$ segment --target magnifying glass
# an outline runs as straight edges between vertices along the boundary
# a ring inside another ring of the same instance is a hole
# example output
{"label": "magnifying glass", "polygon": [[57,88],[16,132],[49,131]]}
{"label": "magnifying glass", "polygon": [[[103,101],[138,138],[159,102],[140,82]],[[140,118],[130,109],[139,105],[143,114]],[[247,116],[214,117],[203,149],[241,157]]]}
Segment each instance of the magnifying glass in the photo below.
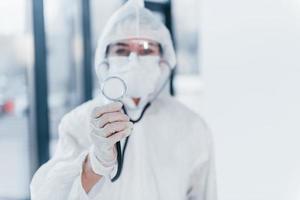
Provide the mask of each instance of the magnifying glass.
{"label": "magnifying glass", "polygon": [[102,84],[101,91],[104,97],[105,97],[109,100],[114,101],[119,101],[125,96],[127,91],[127,87],[125,81],[119,77],[115,76],[110,76],[104,80]]}

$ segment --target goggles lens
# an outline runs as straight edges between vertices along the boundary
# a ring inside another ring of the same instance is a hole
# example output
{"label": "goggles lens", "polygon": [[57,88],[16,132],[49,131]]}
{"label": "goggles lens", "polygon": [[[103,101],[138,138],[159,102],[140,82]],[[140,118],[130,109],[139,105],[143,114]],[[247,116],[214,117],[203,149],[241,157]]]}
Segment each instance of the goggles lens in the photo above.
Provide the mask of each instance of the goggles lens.
{"label": "goggles lens", "polygon": [[108,46],[107,57],[127,57],[131,55],[131,53],[134,53],[139,56],[153,56],[158,55],[158,57],[161,53],[161,48],[159,43],[153,41],[145,40],[137,39],[139,40],[134,39],[136,40],[124,40],[118,41],[113,43]]}

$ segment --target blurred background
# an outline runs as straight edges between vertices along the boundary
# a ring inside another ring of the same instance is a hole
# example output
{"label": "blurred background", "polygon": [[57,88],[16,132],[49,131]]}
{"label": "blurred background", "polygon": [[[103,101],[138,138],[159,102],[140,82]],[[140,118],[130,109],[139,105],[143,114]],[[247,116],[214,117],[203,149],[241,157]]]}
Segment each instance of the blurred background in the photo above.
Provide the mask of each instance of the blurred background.
{"label": "blurred background", "polygon": [[[219,200],[300,200],[300,0],[253,0],[249,1],[227,0],[180,0],[160,1],[146,1],[146,7],[154,11],[171,31],[176,48],[178,64],[169,87],[171,94],[205,118],[214,133]],[[102,1],[98,0],[0,0],[0,7],[0,200],[22,200],[29,199],[29,184],[34,171],[52,156],[57,139],[57,125],[64,114],[83,102],[99,94],[98,84],[93,71],[93,58],[97,40],[109,16],[125,1],[119,0]]]}

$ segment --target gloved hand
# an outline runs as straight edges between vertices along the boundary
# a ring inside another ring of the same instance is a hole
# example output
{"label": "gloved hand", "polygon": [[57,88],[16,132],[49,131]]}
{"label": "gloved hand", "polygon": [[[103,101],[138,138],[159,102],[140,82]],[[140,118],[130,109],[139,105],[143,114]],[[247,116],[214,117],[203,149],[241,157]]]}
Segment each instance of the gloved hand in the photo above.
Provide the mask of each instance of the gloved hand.
{"label": "gloved hand", "polygon": [[116,142],[120,141],[120,140],[129,136],[132,131],[133,125],[128,116],[121,112],[122,108],[122,103],[116,102],[100,107],[96,107],[92,112],[90,124],[90,137],[93,144],[90,149],[89,156],[92,168],[95,173],[103,176],[110,179],[110,175],[113,170],[116,163],[117,158],[117,154],[115,146]]}

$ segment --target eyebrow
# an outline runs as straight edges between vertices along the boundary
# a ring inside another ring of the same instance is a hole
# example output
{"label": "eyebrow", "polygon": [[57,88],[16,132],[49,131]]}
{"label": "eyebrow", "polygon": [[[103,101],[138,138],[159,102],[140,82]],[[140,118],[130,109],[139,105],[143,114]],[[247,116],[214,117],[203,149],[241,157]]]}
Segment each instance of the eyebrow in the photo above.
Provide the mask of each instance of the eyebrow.
{"label": "eyebrow", "polygon": [[112,45],[120,46],[127,47],[129,46],[129,45],[125,43],[119,42],[116,43]]}
{"label": "eyebrow", "polygon": [[160,45],[158,43],[150,42],[149,41],[149,46],[155,46],[156,47]]}

